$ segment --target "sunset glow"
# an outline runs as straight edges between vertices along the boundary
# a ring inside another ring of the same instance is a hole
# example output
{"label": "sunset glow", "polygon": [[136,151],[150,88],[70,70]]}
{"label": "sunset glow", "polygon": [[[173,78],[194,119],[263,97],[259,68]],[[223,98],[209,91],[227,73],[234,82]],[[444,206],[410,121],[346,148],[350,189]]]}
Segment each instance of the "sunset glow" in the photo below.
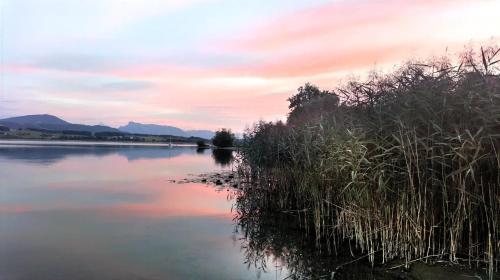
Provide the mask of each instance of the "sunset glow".
{"label": "sunset glow", "polygon": [[388,69],[406,59],[456,54],[469,45],[498,43],[500,39],[500,0],[349,1],[303,0],[295,1],[163,0],[128,1],[110,0],[70,1],[0,0],[1,47],[0,52],[0,118],[28,114],[52,114],[74,123],[122,125],[130,121],[173,125],[187,129],[216,129],[227,126],[238,132],[259,119],[272,120],[283,119],[287,111],[287,97],[307,81],[325,88],[334,88],[342,79],[374,69]]}

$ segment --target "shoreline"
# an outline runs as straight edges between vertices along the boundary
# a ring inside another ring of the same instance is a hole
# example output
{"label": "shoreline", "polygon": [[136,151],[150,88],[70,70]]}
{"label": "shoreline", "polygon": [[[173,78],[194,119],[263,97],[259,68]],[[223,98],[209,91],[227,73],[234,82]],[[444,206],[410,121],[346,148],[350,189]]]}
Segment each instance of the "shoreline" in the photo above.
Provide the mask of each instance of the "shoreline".
{"label": "shoreline", "polygon": [[[432,279],[454,279],[458,280],[475,279],[488,279],[486,267],[469,267],[466,259],[459,259],[456,263],[439,258],[443,256],[429,256],[413,260],[406,263],[403,259],[396,258],[385,263],[377,263],[372,266],[367,259],[370,254],[357,256],[344,263],[328,266],[323,278],[327,278],[334,279],[335,275],[346,275],[355,267],[361,267],[383,279],[411,279],[415,280]],[[179,184],[192,183],[203,184],[215,188],[231,191],[235,194],[243,195],[247,191],[251,184],[250,182],[240,176],[237,171],[231,170],[225,171],[221,171],[197,174],[193,174],[181,180],[175,180],[171,181]],[[278,232],[286,233],[287,236],[293,236],[301,233],[295,228],[277,227]],[[346,250],[343,255],[333,255],[319,257],[316,261],[322,261],[326,264],[330,261],[339,257],[346,257]],[[289,216],[294,214],[290,212],[283,211],[270,214],[276,217],[283,215]],[[264,231],[261,233],[268,233],[273,231]],[[312,243],[307,246],[315,246]],[[302,237],[307,239],[307,235]],[[258,239],[253,241],[258,243]]]}
{"label": "shoreline", "polygon": [[105,141],[93,141],[71,140],[35,140],[13,139],[0,139],[0,145],[24,145],[28,146],[32,145],[51,146],[131,146],[170,147],[197,147],[197,144],[183,143],[155,143],[149,142],[145,143],[127,142]]}

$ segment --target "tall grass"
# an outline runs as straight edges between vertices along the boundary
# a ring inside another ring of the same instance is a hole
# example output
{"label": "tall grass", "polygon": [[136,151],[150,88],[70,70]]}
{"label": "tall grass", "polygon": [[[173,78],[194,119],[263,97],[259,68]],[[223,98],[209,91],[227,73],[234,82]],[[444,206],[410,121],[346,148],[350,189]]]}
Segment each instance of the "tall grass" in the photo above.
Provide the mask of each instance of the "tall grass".
{"label": "tall grass", "polygon": [[[335,253],[341,244],[349,243],[353,253],[360,252],[367,255],[372,264],[383,263],[396,259],[403,259],[408,267],[413,261],[431,258],[447,259],[451,262],[466,262],[472,267],[485,267],[491,278],[497,270],[500,257],[500,104],[499,48],[489,47],[475,53],[470,51],[461,56],[455,66],[448,58],[427,62],[411,62],[389,75],[373,74],[365,81],[352,81],[332,92],[341,102],[326,109],[321,105],[321,114],[314,112],[314,118],[303,116],[304,122],[272,123],[259,123],[245,133],[240,172],[254,183],[247,188],[264,190],[265,196],[255,202],[257,211],[294,212],[300,217],[302,229],[309,234],[314,235],[319,249]],[[313,100],[309,106],[319,103]]]}

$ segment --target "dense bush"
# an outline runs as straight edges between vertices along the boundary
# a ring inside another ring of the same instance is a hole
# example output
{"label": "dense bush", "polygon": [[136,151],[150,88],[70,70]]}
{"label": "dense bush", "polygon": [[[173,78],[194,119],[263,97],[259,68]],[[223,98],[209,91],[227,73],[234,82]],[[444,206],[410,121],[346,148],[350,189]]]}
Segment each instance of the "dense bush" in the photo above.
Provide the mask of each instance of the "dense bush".
{"label": "dense bush", "polygon": [[200,148],[204,148],[209,146],[205,143],[205,141],[203,140],[197,140],[197,142],[196,142],[198,147]]}
{"label": "dense bush", "polygon": [[322,91],[310,85],[300,89],[297,95],[289,99],[291,112],[287,123],[259,123],[245,133],[242,154],[241,172],[267,189],[268,198],[256,202],[263,210],[284,211],[303,209],[300,213],[305,229],[313,228],[318,244],[326,244],[328,250],[336,251],[337,245],[349,240],[374,263],[376,255],[383,262],[397,258],[405,260],[407,265],[416,259],[432,257],[448,259],[453,262],[463,259],[476,264],[487,264],[491,278],[500,254],[500,110],[500,78],[497,57],[500,50],[488,47],[477,55],[472,52],[465,53],[454,66],[448,58],[431,62],[414,62],[403,65],[399,70],[387,75],[373,74],[365,81],[352,81],[334,91]]}
{"label": "dense bush", "polygon": [[222,129],[218,131],[217,131],[212,139],[212,143],[214,146],[223,148],[226,147],[232,147],[234,144],[235,137],[231,130],[227,129]]}
{"label": "dense bush", "polygon": [[298,89],[298,93],[287,99],[290,103],[289,107],[290,111],[287,122],[290,125],[303,125],[309,123],[316,123],[330,114],[332,113],[332,108],[334,108],[338,105],[339,99],[333,92],[327,91],[322,91],[317,87],[308,83],[305,86]]}

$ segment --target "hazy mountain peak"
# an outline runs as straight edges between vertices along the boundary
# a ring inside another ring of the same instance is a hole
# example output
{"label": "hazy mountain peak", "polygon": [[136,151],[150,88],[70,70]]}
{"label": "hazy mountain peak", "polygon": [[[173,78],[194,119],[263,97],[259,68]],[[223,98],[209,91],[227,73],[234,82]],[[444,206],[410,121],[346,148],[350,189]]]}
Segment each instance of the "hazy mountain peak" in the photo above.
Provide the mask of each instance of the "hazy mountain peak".
{"label": "hazy mountain peak", "polygon": [[203,138],[208,139],[212,138],[214,134],[212,131],[206,130],[189,130],[185,131],[177,127],[167,125],[149,124],[144,124],[132,121],[129,121],[127,125],[118,127],[118,129],[123,132],[138,134],[163,135],[168,135],[186,137],[190,137],[190,136]]}
{"label": "hazy mountain peak", "polygon": [[136,122],[130,121],[127,125],[117,128],[121,131],[129,133],[140,134],[162,135],[166,135],[179,136],[186,137],[187,136],[184,131],[176,127],[169,126],[165,125],[147,124],[138,123]]}

